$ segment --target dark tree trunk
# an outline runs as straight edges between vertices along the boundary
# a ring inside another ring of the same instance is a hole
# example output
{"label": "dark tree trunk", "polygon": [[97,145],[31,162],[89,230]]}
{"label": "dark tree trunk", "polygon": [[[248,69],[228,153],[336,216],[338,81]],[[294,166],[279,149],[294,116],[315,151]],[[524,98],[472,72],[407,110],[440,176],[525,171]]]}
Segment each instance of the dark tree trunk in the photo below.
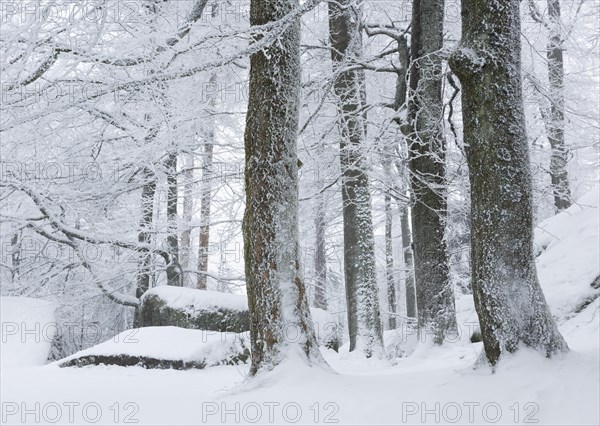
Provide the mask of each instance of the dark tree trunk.
{"label": "dark tree trunk", "polygon": [[386,278],[388,302],[389,316],[388,323],[389,329],[395,329],[397,324],[395,313],[397,315],[396,286],[394,271],[393,248],[392,230],[393,226],[392,203],[392,199],[390,194],[390,190],[388,187],[384,196],[385,212],[385,242],[386,264]]}
{"label": "dark tree trunk", "polygon": [[546,130],[552,151],[550,169],[552,186],[553,186],[555,208],[558,212],[571,206],[571,198],[567,168],[568,157],[569,153],[565,143],[564,132],[564,72],[562,23],[559,0],[548,0],[549,29],[551,33],[547,49],[548,72],[550,88],[550,98],[551,104],[548,116],[546,120]]}
{"label": "dark tree trunk", "polygon": [[[308,363],[324,363],[317,345],[304,284],[300,276],[298,233],[298,176],[297,139],[300,78],[300,22],[296,21],[289,26],[275,43],[251,56],[248,109],[245,132],[245,170],[246,206],[243,223],[245,267],[251,326],[250,330],[252,361],[250,375],[273,368],[289,355],[301,354]],[[263,25],[280,19],[299,5],[298,0],[250,0],[250,25]]]}
{"label": "dark tree trunk", "polygon": [[519,0],[492,2],[485,0],[463,0],[462,7],[463,26],[461,43],[450,59],[451,68],[461,81],[464,130],[464,137],[470,174],[472,228],[471,233],[472,279],[473,293],[487,359],[494,366],[503,354],[515,352],[521,343],[542,352],[549,356],[568,349],[551,315],[538,281],[533,254],[532,188],[522,92],[521,73]]}
{"label": "dark tree trunk", "polygon": [[445,164],[445,142],[442,125],[443,115],[443,102],[441,86],[442,70],[442,60],[440,53],[443,43],[444,2],[439,0],[413,0],[411,48],[410,93],[408,105],[409,127],[409,164],[414,202],[411,213],[414,248],[415,275],[419,333],[426,333],[432,335],[434,342],[441,344],[447,336],[457,332],[453,287],[449,277],[448,257],[445,236],[445,227],[447,214]]}
{"label": "dark tree trunk", "polygon": [[360,13],[350,0],[342,0],[343,9],[336,4],[329,2],[329,26],[333,68],[335,73],[334,90],[338,103],[339,125],[341,137],[340,146],[344,233],[344,270],[346,289],[350,351],[361,350],[368,356],[383,357],[383,343],[374,254],[374,242],[369,181],[362,153],[362,146],[366,137],[366,127],[364,70],[342,70],[362,55],[362,39],[359,27],[361,18]]}
{"label": "dark tree trunk", "polygon": [[324,197],[321,191],[317,196],[315,214],[315,230],[316,235],[315,250],[315,256],[314,260],[315,266],[315,285],[314,306],[321,309],[326,310],[328,308],[326,295],[327,283],[327,265],[325,241],[325,230],[326,226],[325,215]]}
{"label": "dark tree trunk", "polygon": [[[152,242],[152,227],[154,212],[154,199],[156,191],[156,175],[148,168],[143,169],[143,177],[145,182],[142,188],[141,203],[141,207],[142,215],[140,223],[140,230],[138,234],[138,241],[146,246],[150,246]],[[139,298],[150,288],[150,284],[152,261],[152,254],[148,251],[142,251],[139,262],[136,293],[136,297]]]}

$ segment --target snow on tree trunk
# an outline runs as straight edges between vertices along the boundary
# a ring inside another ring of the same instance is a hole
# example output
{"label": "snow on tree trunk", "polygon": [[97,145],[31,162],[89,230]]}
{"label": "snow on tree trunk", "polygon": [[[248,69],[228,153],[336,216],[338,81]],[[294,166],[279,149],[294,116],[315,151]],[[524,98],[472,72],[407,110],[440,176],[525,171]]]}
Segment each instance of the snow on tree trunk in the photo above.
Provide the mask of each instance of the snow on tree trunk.
{"label": "snow on tree trunk", "polygon": [[[212,186],[213,180],[216,176],[213,169],[213,154],[215,138],[215,125],[214,118],[210,116],[209,129],[205,143],[203,147],[202,166],[202,173],[200,205],[200,223],[199,238],[198,261],[198,271],[207,273],[208,269],[210,234],[211,201],[212,195]],[[196,288],[200,289],[207,289],[207,275],[202,273],[198,275]],[[214,87],[217,83],[217,76],[214,72],[209,79],[209,85]],[[211,110],[214,110],[215,104],[215,95],[211,94],[209,103]],[[214,16],[217,11],[213,11]]]}
{"label": "snow on tree trunk", "polygon": [[404,280],[406,292],[406,307],[407,317],[413,318],[417,318],[416,303],[416,296],[414,276],[414,269],[412,243],[409,221],[408,206],[404,205],[400,207],[400,216],[402,239],[402,244],[404,267]]}
{"label": "snow on tree trunk", "polygon": [[442,70],[442,59],[440,54],[443,44],[444,1],[435,0],[414,0],[411,30],[411,49],[410,92],[408,105],[409,127],[409,163],[414,204],[411,212],[414,252],[416,293],[419,333],[431,334],[435,343],[442,343],[447,336],[457,332],[453,287],[449,277],[448,257],[445,236],[447,209],[446,195],[447,191],[445,156],[445,142],[442,125],[443,115],[443,103],[441,86]]}
{"label": "snow on tree trunk", "polygon": [[315,268],[315,285],[314,306],[320,309],[327,310],[327,300],[326,296],[327,282],[327,265],[325,241],[325,230],[326,226],[325,217],[325,201],[322,191],[316,197],[315,220],[315,234],[316,238],[315,247],[315,256],[314,260]]}
{"label": "snow on tree trunk", "polygon": [[[251,342],[252,362],[250,374],[272,369],[288,355],[299,354],[309,363],[324,363],[319,351],[311,318],[305,286],[300,274],[298,231],[298,184],[297,143],[300,73],[300,21],[294,21],[273,44],[252,55],[249,82],[249,94],[245,133],[245,166],[246,208],[243,221],[244,253],[247,290],[251,323]],[[279,20],[299,5],[298,0],[250,0],[250,24],[256,26]]]}
{"label": "snow on tree trunk", "polygon": [[[183,210],[182,214],[185,228],[181,233],[180,258],[180,263],[183,270],[191,269],[191,223],[193,215],[194,205],[194,197],[193,193],[194,183],[194,154],[188,154],[184,156],[185,168],[182,173],[184,182],[183,195]],[[190,273],[184,273],[184,287],[191,287]]]}
{"label": "snow on tree trunk", "polygon": [[479,319],[486,357],[494,366],[504,354],[516,351],[521,343],[549,355],[569,350],[551,315],[538,281],[533,255],[532,190],[521,81],[520,32],[519,0],[492,2],[485,0],[463,0],[462,8],[463,24],[461,45],[450,57],[451,68],[461,81],[465,145],[470,173],[472,229],[472,282],[475,305]]}
{"label": "snow on tree trunk", "polygon": [[[146,167],[143,171],[143,175],[145,182],[142,188],[141,203],[141,207],[142,215],[140,223],[140,230],[138,234],[138,241],[145,245],[150,245],[152,241],[152,227],[154,212],[154,199],[156,191],[155,174]],[[141,254],[138,267],[137,285],[136,292],[136,297],[139,298],[150,288],[151,262],[151,258],[152,254],[144,250]]]}
{"label": "snow on tree trunk", "polygon": [[177,152],[170,152],[167,156],[165,164],[167,175],[167,209],[168,231],[166,239],[169,256],[169,263],[166,268],[167,280],[168,285],[177,286],[182,286],[183,277],[181,267],[179,263],[179,245],[177,228],[178,214],[178,187],[177,170],[178,156]]}
{"label": "snow on tree trunk", "polygon": [[[200,224],[198,258],[198,270],[201,272],[208,272],[209,247],[210,239],[210,213],[212,190],[212,179],[214,178],[213,167],[213,157],[212,130],[210,136],[211,141],[204,145],[204,154],[202,158],[202,183],[200,203]],[[207,289],[207,275],[202,273],[198,275],[197,284],[197,289]]]}
{"label": "snow on tree trunk", "polygon": [[548,73],[550,86],[549,92],[551,104],[548,116],[546,120],[546,130],[552,151],[550,168],[551,180],[553,188],[555,208],[559,212],[571,206],[571,196],[567,168],[568,157],[569,153],[565,143],[564,130],[564,63],[563,56],[564,44],[559,0],[548,0],[549,28],[551,32],[547,50]]}
{"label": "snow on tree trunk", "polygon": [[333,68],[335,73],[334,90],[338,103],[339,125],[341,138],[340,145],[344,234],[344,272],[346,289],[350,351],[361,350],[368,356],[382,357],[384,352],[374,253],[374,243],[369,182],[362,151],[366,138],[365,83],[363,70],[342,70],[362,55],[362,39],[359,25],[361,18],[361,9],[350,0],[344,0],[339,3],[345,8],[329,2],[329,27]]}
{"label": "snow on tree trunk", "polygon": [[396,329],[396,324],[397,305],[396,284],[394,270],[393,245],[392,232],[393,234],[393,221],[392,198],[391,194],[393,189],[391,180],[392,172],[392,164],[391,157],[382,151],[382,163],[384,175],[384,183],[385,187],[384,198],[385,222],[385,244],[386,266],[385,271],[387,291],[388,307],[388,325],[389,329]]}

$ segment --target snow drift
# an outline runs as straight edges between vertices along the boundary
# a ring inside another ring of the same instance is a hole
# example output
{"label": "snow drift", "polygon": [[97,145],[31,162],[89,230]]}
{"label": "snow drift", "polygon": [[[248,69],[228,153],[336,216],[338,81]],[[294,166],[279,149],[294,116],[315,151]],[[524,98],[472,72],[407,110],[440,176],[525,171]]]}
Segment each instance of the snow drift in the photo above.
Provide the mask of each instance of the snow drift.
{"label": "snow drift", "polygon": [[593,284],[600,277],[600,227],[599,192],[597,188],[588,193],[568,209],[540,223],[534,231],[535,240],[534,245],[538,275],[544,294],[553,314],[561,323],[580,312],[600,295],[599,287],[594,288]]}
{"label": "snow drift", "polygon": [[42,365],[46,363],[55,337],[59,328],[55,320],[55,313],[56,305],[52,302],[44,300],[25,297],[0,297],[0,308],[2,327],[2,343],[0,347],[0,358],[2,368],[28,367]]}

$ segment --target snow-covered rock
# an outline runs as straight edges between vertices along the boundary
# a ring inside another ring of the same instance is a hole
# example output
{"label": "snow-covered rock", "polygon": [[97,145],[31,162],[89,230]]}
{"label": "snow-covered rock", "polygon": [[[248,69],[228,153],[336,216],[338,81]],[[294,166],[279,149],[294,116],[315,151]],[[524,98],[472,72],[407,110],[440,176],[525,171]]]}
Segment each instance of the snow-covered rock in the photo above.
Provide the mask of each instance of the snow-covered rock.
{"label": "snow-covered rock", "polygon": [[181,287],[165,286],[160,286],[148,290],[142,297],[140,311],[141,326],[145,327],[156,326],[173,326],[201,330],[208,330],[224,332],[243,332],[249,330],[249,316],[246,296]]}
{"label": "snow-covered rock", "polygon": [[2,343],[0,347],[0,358],[2,368],[9,367],[9,368],[37,366],[45,364],[49,356],[58,328],[55,318],[56,304],[46,300],[24,297],[0,297],[0,309],[2,332]]}
{"label": "snow-covered rock", "polygon": [[[142,297],[140,311],[141,327],[172,326],[190,329],[240,333],[249,331],[250,327],[247,299],[246,295],[240,295],[180,287],[166,286],[160,286],[149,290]],[[311,308],[311,312],[319,345],[332,349],[337,350],[340,344],[339,325],[332,314],[319,308]]]}
{"label": "snow-covered rock", "polygon": [[103,364],[108,365],[131,366],[136,365],[146,368],[173,369],[205,368],[219,365],[234,365],[246,362],[250,357],[249,344],[249,337],[247,333],[224,333],[212,331],[167,327],[147,327],[127,330],[117,335],[108,341],[76,353],[58,362],[59,366],[63,367],[93,365]]}

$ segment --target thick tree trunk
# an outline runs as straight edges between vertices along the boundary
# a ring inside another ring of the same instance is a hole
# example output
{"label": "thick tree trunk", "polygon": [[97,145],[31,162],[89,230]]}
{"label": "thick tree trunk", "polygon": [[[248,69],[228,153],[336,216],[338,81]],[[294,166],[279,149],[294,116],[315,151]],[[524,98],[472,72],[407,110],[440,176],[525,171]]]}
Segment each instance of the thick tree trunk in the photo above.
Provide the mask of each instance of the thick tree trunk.
{"label": "thick tree trunk", "polygon": [[448,257],[445,236],[445,227],[447,214],[445,164],[445,143],[442,126],[443,116],[443,102],[441,86],[442,70],[442,60],[440,53],[443,43],[444,2],[439,0],[413,0],[411,49],[410,92],[408,105],[409,127],[409,165],[411,172],[411,185],[414,201],[411,213],[414,247],[415,275],[419,333],[431,334],[435,343],[441,344],[447,336],[457,332],[453,287],[449,277]]}
{"label": "thick tree trunk", "polygon": [[325,227],[326,229],[325,214],[324,197],[321,191],[317,196],[315,214],[315,236],[316,234],[314,263],[315,265],[315,283],[314,306],[327,311],[327,300],[326,296],[327,282],[327,265],[325,241]]}
{"label": "thick tree trunk", "polygon": [[[300,80],[300,22],[296,21],[289,26],[278,40],[267,48],[251,56],[248,109],[245,132],[245,171],[246,207],[243,222],[244,250],[247,290],[251,323],[250,331],[252,360],[250,374],[273,368],[289,355],[299,354],[309,363],[323,363],[315,336],[304,283],[300,276],[298,233],[298,179],[297,138]],[[263,25],[280,19],[299,5],[298,0],[250,0],[250,25]]]}
{"label": "thick tree trunk", "polygon": [[[209,247],[210,241],[210,219],[212,188],[212,181],[215,177],[213,170],[213,143],[214,137],[212,129],[209,135],[210,141],[204,145],[203,149],[202,164],[202,180],[201,184],[200,213],[199,245],[198,254],[198,270],[201,272],[208,272]],[[200,273],[197,279],[197,289],[207,289],[207,275]]]}
{"label": "thick tree trunk", "polygon": [[550,88],[550,98],[551,104],[548,116],[546,120],[546,129],[552,152],[550,170],[554,196],[555,210],[559,212],[571,206],[571,198],[567,168],[568,157],[569,153],[565,143],[564,132],[564,72],[562,24],[559,0],[548,0],[549,29],[551,33],[547,49],[548,72]]}
{"label": "thick tree trunk", "polygon": [[344,8],[329,2],[329,26],[333,68],[336,75],[334,89],[338,102],[339,124],[341,137],[340,146],[344,233],[344,265],[350,344],[350,351],[361,350],[368,356],[383,357],[383,343],[374,254],[374,243],[369,182],[362,153],[362,147],[366,138],[366,127],[364,70],[342,70],[362,55],[362,39],[359,27],[361,17],[359,11],[351,0],[343,0],[339,2]]}
{"label": "thick tree trunk", "polygon": [[407,317],[413,318],[417,318],[416,299],[416,293],[414,275],[413,253],[409,219],[409,207],[403,204],[400,208],[400,215],[402,239],[402,246],[404,265],[404,279],[406,295],[406,307]]}
{"label": "thick tree trunk", "polygon": [[462,7],[463,24],[461,44],[450,58],[451,68],[461,81],[464,130],[464,137],[470,174],[472,226],[472,282],[475,305],[479,319],[485,351],[490,364],[495,365],[504,354],[514,352],[522,344],[543,352],[548,356],[568,349],[551,315],[538,281],[533,255],[532,188],[522,92],[521,73],[519,0],[492,2],[485,0],[463,0]]}

